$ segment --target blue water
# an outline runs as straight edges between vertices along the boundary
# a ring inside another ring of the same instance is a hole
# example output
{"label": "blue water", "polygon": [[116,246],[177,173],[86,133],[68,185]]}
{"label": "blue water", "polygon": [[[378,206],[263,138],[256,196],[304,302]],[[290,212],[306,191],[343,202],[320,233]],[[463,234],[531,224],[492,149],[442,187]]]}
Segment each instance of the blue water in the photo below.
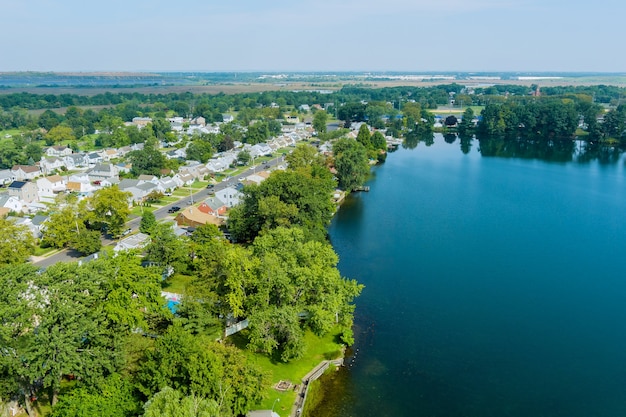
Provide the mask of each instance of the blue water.
{"label": "blue water", "polygon": [[322,416],[484,416],[626,416],[626,200],[623,157],[608,163],[574,155],[571,161],[558,163],[535,159],[484,157],[476,140],[467,154],[460,152],[458,141],[450,145],[437,135],[433,146],[399,150],[389,155],[386,163],[374,169],[369,193],[353,194],[337,214],[328,232],[339,257],[342,274],[367,285],[357,302],[354,351],[335,391],[319,412]]}

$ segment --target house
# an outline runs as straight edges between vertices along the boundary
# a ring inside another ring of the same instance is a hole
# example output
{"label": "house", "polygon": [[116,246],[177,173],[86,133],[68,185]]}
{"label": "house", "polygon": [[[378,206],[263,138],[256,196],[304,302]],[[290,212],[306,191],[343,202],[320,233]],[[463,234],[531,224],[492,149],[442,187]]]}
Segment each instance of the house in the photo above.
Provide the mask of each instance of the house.
{"label": "house", "polygon": [[15,174],[11,170],[7,169],[3,170],[0,170],[0,186],[2,186],[7,185],[16,180]]}
{"label": "house", "polygon": [[36,239],[40,239],[42,237],[42,233],[45,228],[45,224],[48,220],[49,218],[48,216],[40,215],[35,215],[31,220],[31,226],[32,224],[31,230],[33,234],[33,235]]}
{"label": "house", "polygon": [[223,189],[216,192],[215,196],[224,203],[227,207],[231,208],[239,204],[240,199],[243,197],[242,193],[233,187],[227,187]]}
{"label": "house", "polygon": [[179,226],[186,226],[197,227],[206,224],[212,224],[220,226],[225,224],[225,220],[223,217],[219,217],[203,212],[199,210],[195,207],[189,207],[178,213],[176,217],[176,221]]}
{"label": "house", "polygon": [[114,248],[115,253],[116,252],[143,249],[150,241],[150,236],[146,234],[139,232],[139,233],[128,236],[120,240]]}
{"label": "house", "polygon": [[7,212],[13,211],[14,212],[21,212],[23,209],[23,204],[17,197],[6,194],[0,194],[0,207],[8,210]]}
{"label": "house", "polygon": [[227,209],[228,209],[224,202],[222,202],[219,198],[215,197],[209,197],[200,204],[197,209],[204,213],[209,214],[215,216],[220,216],[226,213]]}
{"label": "house", "polygon": [[183,173],[179,173],[175,174],[173,178],[180,183],[180,186],[189,186],[193,184],[195,180],[194,176],[187,172],[181,172]]}
{"label": "house", "polygon": [[234,117],[232,115],[226,114],[222,114],[223,121],[224,123],[228,123],[234,121]]}
{"label": "house", "polygon": [[7,187],[9,195],[15,197],[21,201],[26,203],[30,203],[34,202],[39,201],[38,190],[36,184],[32,182],[28,181],[15,181]]}
{"label": "house", "polygon": [[72,154],[73,153],[72,149],[68,147],[65,145],[59,145],[55,146],[51,146],[45,150],[45,154],[50,157],[64,157]]}
{"label": "house", "polygon": [[190,120],[190,125],[205,126],[206,124],[206,119],[203,117],[201,115]]}
{"label": "house", "polygon": [[58,175],[53,175],[47,177],[41,178],[36,180],[39,196],[41,198],[45,197],[49,197],[53,198],[60,193],[66,191],[66,180],[62,177]]}
{"label": "house", "polygon": [[88,165],[88,166],[92,167],[99,163],[103,163],[103,157],[97,152],[91,152],[87,154],[86,158]]}
{"label": "house", "polygon": [[41,171],[39,166],[31,165],[14,165],[11,170],[17,181],[31,180],[41,175]]}
{"label": "house", "polygon": [[43,155],[39,163],[40,168],[43,174],[47,175],[54,172],[66,167],[65,159],[61,157],[43,157]]}
{"label": "house", "polygon": [[113,179],[118,178],[118,167],[110,163],[98,163],[91,169],[86,172],[91,180],[94,181],[108,179]]}
{"label": "house", "polygon": [[104,150],[100,153],[102,157],[104,162],[108,162],[114,159],[119,157],[119,154],[117,149],[108,149]]}
{"label": "house", "polygon": [[153,120],[149,117],[134,117],[131,123],[136,126],[140,129],[148,125]]}
{"label": "house", "polygon": [[68,155],[64,157],[65,166],[70,170],[74,169],[88,166],[88,161],[85,153],[76,153],[74,154]]}

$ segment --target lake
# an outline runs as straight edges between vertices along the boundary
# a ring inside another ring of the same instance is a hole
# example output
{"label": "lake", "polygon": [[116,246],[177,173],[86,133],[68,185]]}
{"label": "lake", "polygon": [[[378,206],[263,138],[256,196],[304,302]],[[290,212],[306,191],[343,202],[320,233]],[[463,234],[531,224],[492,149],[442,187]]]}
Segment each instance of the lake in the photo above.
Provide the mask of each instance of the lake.
{"label": "lake", "polygon": [[369,193],[353,193],[339,210],[328,231],[339,258],[341,275],[356,279],[367,286],[357,301],[355,320],[355,344],[342,369],[326,381],[327,397],[314,416],[430,416],[462,417],[517,416],[626,416],[626,185],[623,154],[611,149],[587,147],[579,142],[552,145],[495,141],[465,141],[436,134],[427,147],[423,141],[389,154],[387,162],[373,169]]}

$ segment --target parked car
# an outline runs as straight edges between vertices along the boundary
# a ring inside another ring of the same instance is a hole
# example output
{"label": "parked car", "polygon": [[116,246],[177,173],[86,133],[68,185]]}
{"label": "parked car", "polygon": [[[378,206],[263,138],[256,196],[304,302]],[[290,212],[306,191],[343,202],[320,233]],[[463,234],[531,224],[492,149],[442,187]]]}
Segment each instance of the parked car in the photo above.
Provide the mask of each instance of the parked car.
{"label": "parked car", "polygon": [[206,188],[208,189],[212,189],[214,188],[214,184],[208,184]]}
{"label": "parked car", "polygon": [[131,233],[133,229],[129,228],[125,230],[121,233],[121,236],[125,236]]}
{"label": "parked car", "polygon": [[179,211],[180,211],[181,208],[177,206],[174,206],[169,209],[168,208],[168,213],[175,213]]}

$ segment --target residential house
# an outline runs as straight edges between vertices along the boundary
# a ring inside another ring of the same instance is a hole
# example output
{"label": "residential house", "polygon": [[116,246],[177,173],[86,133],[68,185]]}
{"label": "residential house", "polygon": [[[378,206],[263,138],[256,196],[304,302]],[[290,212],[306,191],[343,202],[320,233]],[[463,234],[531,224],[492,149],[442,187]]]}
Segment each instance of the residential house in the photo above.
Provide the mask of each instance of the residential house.
{"label": "residential house", "polygon": [[197,227],[206,224],[212,224],[220,226],[225,224],[225,220],[223,217],[219,217],[203,212],[199,210],[195,207],[189,207],[178,213],[176,217],[176,221],[179,226]]}
{"label": "residential house", "polygon": [[234,121],[234,117],[231,115],[227,114],[223,114],[222,116],[223,120],[224,123],[228,123]]}
{"label": "residential house", "polygon": [[243,197],[242,193],[234,187],[227,187],[223,189],[216,192],[215,196],[224,203],[227,207],[231,208],[239,204],[240,199]]}
{"label": "residential house", "polygon": [[68,170],[71,170],[79,168],[87,167],[89,163],[87,159],[87,153],[73,153],[75,154],[68,155],[64,157],[65,166],[66,166]]}
{"label": "residential house", "polygon": [[183,171],[178,173],[174,175],[173,179],[179,183],[180,185],[178,186],[189,186],[193,184],[195,180],[195,177],[187,171]]}
{"label": "residential house", "polygon": [[92,181],[107,180],[119,178],[118,170],[117,166],[110,163],[98,163],[91,169],[86,172],[89,176]]}
{"label": "residential house", "polygon": [[219,198],[215,197],[209,197],[200,204],[197,209],[204,213],[209,214],[215,216],[220,216],[226,213],[227,209],[228,209],[226,205]]}
{"label": "residential house", "polygon": [[172,177],[166,176],[158,180],[161,188],[166,192],[169,191],[173,191],[180,186],[178,184]]}
{"label": "residential house", "polygon": [[31,220],[31,226],[32,224],[31,230],[33,234],[33,235],[36,239],[40,239],[42,237],[42,233],[45,228],[45,224],[48,220],[49,218],[48,216],[40,215],[35,215]]}
{"label": "residential house", "polygon": [[119,157],[119,153],[117,149],[106,149],[100,152],[103,159],[103,162],[107,162],[111,161],[111,160]]}
{"label": "residential house", "polygon": [[131,124],[136,126],[140,129],[146,126],[153,121],[150,117],[134,117],[132,120]]}
{"label": "residential house", "polygon": [[66,191],[67,187],[66,186],[67,180],[62,177],[58,175],[54,175],[42,178],[36,180],[39,196],[41,198],[49,197],[53,198],[60,193]]}
{"label": "residential house", "polygon": [[0,194],[0,208],[4,208],[10,211],[16,212],[20,212],[24,209],[23,204],[17,197],[6,194]]}
{"label": "residential house", "polygon": [[205,126],[206,124],[206,119],[203,117],[201,115],[190,120],[190,126],[194,125],[201,126]]}
{"label": "residential house", "polygon": [[14,165],[11,170],[17,181],[31,180],[41,175],[41,171],[39,166],[31,165]]}
{"label": "residential house", "polygon": [[127,236],[119,241],[114,248],[115,253],[116,252],[132,250],[139,250],[144,248],[150,241],[150,236],[146,234],[139,232],[139,233]]}
{"label": "residential house", "polygon": [[57,146],[52,146],[48,148],[45,150],[45,154],[50,157],[59,157],[61,158],[72,154],[73,153],[72,149],[65,145],[55,145]]}
{"label": "residential house", "polygon": [[16,180],[16,177],[12,170],[6,169],[4,170],[0,170],[0,186],[4,186],[7,185]]}
{"label": "residential house", "polygon": [[40,161],[39,160],[39,165],[41,170],[44,175],[48,175],[56,171],[60,171],[61,169],[66,167],[65,158],[61,157],[42,157]]}
{"label": "residential house", "polygon": [[87,154],[86,159],[89,167],[93,167],[97,164],[104,162],[104,160],[101,154],[97,152],[91,152]]}
{"label": "residential house", "polygon": [[30,203],[34,202],[39,201],[38,191],[37,186],[35,183],[28,181],[15,181],[7,187],[9,195],[17,198],[21,201],[26,203]]}

